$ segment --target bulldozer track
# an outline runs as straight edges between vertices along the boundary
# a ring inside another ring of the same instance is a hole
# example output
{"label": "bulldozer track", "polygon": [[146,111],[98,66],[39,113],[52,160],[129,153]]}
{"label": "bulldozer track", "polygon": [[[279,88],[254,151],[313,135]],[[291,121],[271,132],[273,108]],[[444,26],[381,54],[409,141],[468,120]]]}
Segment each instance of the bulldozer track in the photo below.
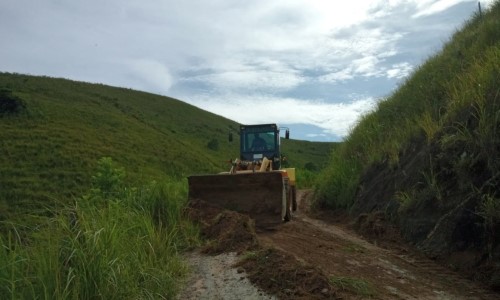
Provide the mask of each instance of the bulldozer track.
{"label": "bulldozer track", "polygon": [[406,252],[401,249],[386,249],[369,242],[351,230],[310,217],[306,212],[299,210],[306,207],[303,202],[308,202],[309,192],[299,191],[298,195],[299,209],[293,216],[293,221],[283,224],[275,230],[258,232],[258,238],[260,243],[283,250],[291,254],[299,260],[317,266],[332,278],[348,278],[370,283],[373,289],[372,299],[499,299],[499,295],[447,268],[435,262],[420,255]]}
{"label": "bulldozer track", "polygon": [[[248,299],[268,299],[281,291],[282,281],[269,288],[269,281],[281,278],[282,273],[297,269],[298,264],[312,271],[332,285],[319,289],[319,294],[307,294],[307,298],[301,297],[299,293],[285,299],[306,299],[310,296],[324,297],[323,291],[333,291],[336,297],[343,299],[423,299],[435,300],[450,299],[500,299],[499,295],[476,282],[470,281],[461,275],[416,252],[400,241],[385,243],[381,240],[369,241],[355,232],[348,226],[349,220],[341,218],[332,223],[332,217],[319,219],[308,210],[312,195],[311,191],[297,191],[298,209],[292,216],[292,221],[280,223],[275,226],[258,227],[251,234],[251,245],[258,245],[260,249],[274,249],[286,255],[286,261],[280,260],[278,265],[270,263],[267,256],[264,264],[256,262],[254,268],[245,266],[244,270],[249,270],[252,282],[270,294],[241,285],[243,273],[231,269],[226,256],[212,258],[209,262],[202,263],[207,257],[195,257],[193,265],[200,270],[192,286],[200,299],[235,299],[235,287],[241,288],[240,297],[244,293],[250,293]],[[209,211],[207,202],[200,202],[198,207],[207,220],[215,220],[214,216],[220,214],[220,210]],[[230,222],[221,224],[234,225],[240,224],[239,220],[251,220],[248,215],[233,212],[226,215],[235,217],[234,224]],[[304,286],[304,282],[293,281],[296,286],[300,286],[302,292],[308,291],[309,286]],[[224,225],[222,232],[234,232],[238,227],[228,228]],[[285,281],[295,280],[288,277]],[[241,238],[240,233],[234,239]],[[221,272],[227,270],[232,272]]]}
{"label": "bulldozer track", "polygon": [[467,299],[498,299],[499,295],[476,283],[472,282],[462,276],[456,272],[445,267],[440,265],[433,261],[428,259],[418,257],[413,255],[403,254],[394,254],[393,252],[392,256],[403,261],[404,262],[409,264],[420,270],[424,270],[428,272],[433,274],[441,281],[447,282],[451,282],[459,286],[469,286],[473,284],[474,288],[470,290]]}

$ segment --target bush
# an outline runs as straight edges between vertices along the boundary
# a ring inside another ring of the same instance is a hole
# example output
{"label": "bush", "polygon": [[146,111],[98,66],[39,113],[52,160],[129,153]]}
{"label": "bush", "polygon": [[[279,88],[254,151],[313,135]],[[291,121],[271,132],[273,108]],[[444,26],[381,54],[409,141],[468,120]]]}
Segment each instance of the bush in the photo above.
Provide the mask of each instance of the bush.
{"label": "bush", "polygon": [[296,178],[297,182],[297,186],[300,190],[301,189],[313,188],[314,185],[316,180],[317,174],[316,172],[308,171],[310,170],[297,169]]}
{"label": "bush", "polygon": [[10,90],[6,89],[0,89],[0,116],[4,115],[20,113],[18,112],[22,111],[25,107],[25,105],[23,101],[17,97],[14,96]]}
{"label": "bush", "polygon": [[219,148],[219,141],[216,139],[211,139],[207,144],[207,148],[212,150],[217,151]]}
{"label": "bush", "polygon": [[124,184],[125,172],[123,168],[119,168],[115,166],[113,160],[109,157],[103,157],[98,161],[98,165],[96,173],[92,178],[92,189],[91,193],[95,195],[101,195],[106,198],[112,195],[118,196],[119,193],[124,190]]}
{"label": "bush", "polygon": [[307,162],[304,166],[305,169],[309,171],[317,171],[318,169],[318,167],[312,162]]}

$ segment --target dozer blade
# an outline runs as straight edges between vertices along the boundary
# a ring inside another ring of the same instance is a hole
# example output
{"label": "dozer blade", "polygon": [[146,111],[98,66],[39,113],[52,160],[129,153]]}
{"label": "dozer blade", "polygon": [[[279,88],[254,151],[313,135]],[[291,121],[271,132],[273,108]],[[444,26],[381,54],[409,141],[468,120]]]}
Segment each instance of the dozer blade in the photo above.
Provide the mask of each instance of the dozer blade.
{"label": "dozer blade", "polygon": [[282,173],[278,171],[273,171],[269,172],[262,172],[235,174],[197,175],[188,177],[189,189],[189,200],[199,199],[222,208],[232,210],[249,215],[255,222],[258,227],[263,227],[272,226],[281,223],[283,219],[282,213],[285,208],[283,201],[284,186],[283,182]]}

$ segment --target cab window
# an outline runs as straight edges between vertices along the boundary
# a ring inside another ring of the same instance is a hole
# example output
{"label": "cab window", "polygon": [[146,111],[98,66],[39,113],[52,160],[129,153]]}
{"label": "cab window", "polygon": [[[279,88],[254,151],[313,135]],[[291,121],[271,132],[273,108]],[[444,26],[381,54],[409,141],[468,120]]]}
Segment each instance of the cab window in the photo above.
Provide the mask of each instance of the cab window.
{"label": "cab window", "polygon": [[272,131],[268,132],[252,133],[246,133],[245,146],[245,150],[250,151],[270,151],[274,150],[275,146],[275,133]]}

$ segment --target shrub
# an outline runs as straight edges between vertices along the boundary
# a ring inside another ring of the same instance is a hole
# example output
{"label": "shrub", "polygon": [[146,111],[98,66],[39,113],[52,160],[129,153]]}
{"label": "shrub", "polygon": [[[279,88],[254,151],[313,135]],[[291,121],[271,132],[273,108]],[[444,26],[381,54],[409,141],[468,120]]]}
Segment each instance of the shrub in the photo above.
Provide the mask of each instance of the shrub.
{"label": "shrub", "polygon": [[112,195],[116,195],[123,190],[124,184],[125,172],[123,168],[117,168],[114,164],[112,158],[108,157],[102,157],[98,162],[96,174],[92,176],[92,195],[101,195],[106,198]]}
{"label": "shrub", "polygon": [[25,105],[23,101],[17,97],[11,94],[13,92],[8,89],[0,89],[0,116],[4,115],[20,113],[18,112],[22,111],[25,107]]}
{"label": "shrub", "polygon": [[214,138],[215,139],[211,139],[207,144],[207,148],[212,150],[217,151],[219,148],[219,142],[218,140]]}

